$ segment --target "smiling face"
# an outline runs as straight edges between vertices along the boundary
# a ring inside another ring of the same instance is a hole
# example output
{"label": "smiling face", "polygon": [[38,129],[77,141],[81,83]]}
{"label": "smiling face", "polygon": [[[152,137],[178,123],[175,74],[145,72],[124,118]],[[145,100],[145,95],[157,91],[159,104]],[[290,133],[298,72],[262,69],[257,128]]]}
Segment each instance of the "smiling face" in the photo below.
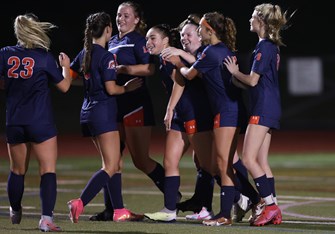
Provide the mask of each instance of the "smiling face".
{"label": "smiling face", "polygon": [[146,41],[147,39],[146,46],[150,54],[157,55],[159,55],[162,51],[165,48],[169,45],[168,42],[168,37],[163,37],[163,35],[159,30],[155,28],[150,28],[152,29],[149,29],[146,35]]}
{"label": "smiling face", "polygon": [[116,19],[116,23],[118,30],[121,35],[124,35],[130,32],[135,30],[136,26],[139,22],[139,17],[135,15],[135,13],[132,7],[128,5],[120,5],[117,12]]}
{"label": "smiling face", "polygon": [[197,31],[197,26],[193,24],[186,24],[182,29],[180,33],[181,41],[182,45],[184,50],[193,54],[201,45],[201,39],[198,34]]}

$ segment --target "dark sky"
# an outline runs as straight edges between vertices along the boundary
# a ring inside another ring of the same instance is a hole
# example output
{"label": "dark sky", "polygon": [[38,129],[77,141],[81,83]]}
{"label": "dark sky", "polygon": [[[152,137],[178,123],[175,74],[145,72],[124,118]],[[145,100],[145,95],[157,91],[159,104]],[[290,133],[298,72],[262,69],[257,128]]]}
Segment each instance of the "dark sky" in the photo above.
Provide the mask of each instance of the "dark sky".
{"label": "dark sky", "polygon": [[[118,0],[72,1],[55,0],[37,1],[17,1],[13,0],[7,2],[6,6],[2,6],[2,12],[0,15],[1,31],[0,42],[0,47],[17,43],[13,34],[13,21],[18,14],[23,14],[27,12],[33,12],[39,17],[41,21],[48,21],[57,25],[59,29],[54,29],[51,34],[52,44],[52,51],[56,54],[61,51],[68,53],[72,58],[82,47],[83,34],[86,17],[90,14],[99,11],[105,11],[110,14],[114,20],[118,5],[123,1]],[[151,0],[137,1],[142,5],[146,21],[149,27],[159,23],[167,23],[173,26],[177,26],[180,22],[186,18],[189,13],[198,13],[202,14],[211,11],[219,11],[230,17],[235,21],[238,32],[237,36],[238,50],[243,53],[252,51],[257,40],[256,34],[249,32],[249,20],[255,5],[265,1],[232,0],[234,1],[214,0],[203,1],[201,4],[193,2],[201,2],[195,0],[173,1]],[[293,55],[322,55],[331,53],[335,53],[334,47],[330,40],[332,39],[329,34],[334,26],[335,19],[330,14],[334,14],[331,10],[330,6],[320,1],[300,0],[289,0],[285,1],[270,1],[273,3],[278,4],[285,10],[291,12],[296,8],[298,11],[293,18],[291,27],[282,34],[284,41],[288,46],[282,49],[282,53]]]}

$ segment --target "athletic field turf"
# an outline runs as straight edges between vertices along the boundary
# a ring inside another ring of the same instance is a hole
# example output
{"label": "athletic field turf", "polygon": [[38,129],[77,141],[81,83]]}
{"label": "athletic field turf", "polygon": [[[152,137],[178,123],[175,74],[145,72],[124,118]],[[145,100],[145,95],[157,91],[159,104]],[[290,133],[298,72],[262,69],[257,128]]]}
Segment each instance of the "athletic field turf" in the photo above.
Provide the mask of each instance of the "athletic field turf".
{"label": "athletic field turf", "polygon": [[[68,217],[68,209],[66,204],[68,200],[79,197],[82,190],[90,177],[100,166],[100,159],[98,155],[85,156],[61,154],[58,161],[58,192],[55,213],[55,222],[62,228],[64,233],[130,233],[134,234],[151,233],[265,233],[335,233],[335,153],[271,153],[270,160],[275,176],[278,199],[283,215],[283,223],[279,225],[269,225],[262,227],[249,227],[247,220],[249,212],[241,223],[235,223],[229,227],[211,227],[203,226],[200,222],[186,221],[184,216],[190,212],[179,212],[177,221],[173,223],[157,223],[146,220],[139,222],[116,223],[112,222],[92,222],[88,220],[89,216],[103,209],[103,197],[101,192],[89,203],[77,224],[72,224]],[[38,165],[33,157],[26,177],[25,192],[23,200],[23,217],[20,225],[12,225],[9,219],[6,185],[9,167],[7,157],[0,157],[0,233],[41,233],[38,229],[38,222],[40,217],[39,186]],[[135,212],[140,213],[159,211],[163,206],[163,197],[161,193],[154,185],[151,180],[133,166],[129,156],[127,152],[124,156],[123,190],[125,206]],[[191,157],[187,153],[180,163],[182,200],[190,198],[194,190],[196,172]],[[214,212],[219,212],[219,189],[216,184],[213,205]],[[158,154],[152,154],[157,161],[162,162],[162,157]]]}

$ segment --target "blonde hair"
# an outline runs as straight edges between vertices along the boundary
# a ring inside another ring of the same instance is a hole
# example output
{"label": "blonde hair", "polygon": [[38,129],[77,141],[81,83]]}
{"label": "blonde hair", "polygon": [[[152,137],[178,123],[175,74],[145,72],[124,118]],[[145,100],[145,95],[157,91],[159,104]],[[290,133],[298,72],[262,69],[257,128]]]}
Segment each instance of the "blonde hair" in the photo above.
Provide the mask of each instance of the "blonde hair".
{"label": "blonde hair", "polygon": [[280,31],[286,27],[284,27],[288,21],[286,17],[287,13],[287,12],[282,13],[281,9],[279,5],[275,5],[268,3],[262,3],[264,4],[257,5],[254,9],[257,13],[257,15],[261,21],[263,21],[265,25],[265,37],[269,39],[275,43],[275,44],[280,46],[285,45],[282,41],[281,34],[280,36]]}
{"label": "blonde hair", "polygon": [[30,49],[39,48],[43,48],[47,50],[50,50],[51,41],[47,33],[53,28],[58,27],[53,24],[48,22],[40,22],[35,14],[29,14],[21,15],[17,16],[14,22],[14,31],[19,45],[25,48]]}

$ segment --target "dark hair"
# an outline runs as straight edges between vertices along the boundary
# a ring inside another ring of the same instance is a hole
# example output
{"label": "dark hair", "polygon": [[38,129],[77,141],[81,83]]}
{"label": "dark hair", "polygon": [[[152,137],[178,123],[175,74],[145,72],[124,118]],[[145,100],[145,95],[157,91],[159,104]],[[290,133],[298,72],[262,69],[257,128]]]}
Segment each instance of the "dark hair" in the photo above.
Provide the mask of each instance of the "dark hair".
{"label": "dark hair", "polygon": [[180,42],[180,36],[179,29],[177,28],[171,28],[170,25],[166,24],[159,24],[154,26],[150,29],[154,29],[157,30],[161,33],[163,37],[168,37],[169,39],[169,45],[173,47],[180,48],[182,48],[182,46]]}
{"label": "dark hair", "polygon": [[201,15],[196,13],[191,13],[193,14],[188,15],[187,19],[186,19],[180,23],[178,27],[179,31],[181,31],[184,26],[188,24],[192,24],[196,26],[197,27],[199,26],[200,18],[201,20]]}
{"label": "dark hair", "polygon": [[218,12],[208,12],[210,13],[205,13],[203,17],[204,17],[207,22],[215,31],[217,36],[221,41],[225,43],[228,48],[233,51],[236,51],[236,36],[237,32],[234,21],[230,18],[225,16],[222,14]]}
{"label": "dark hair", "polygon": [[85,36],[84,41],[84,45],[85,53],[84,58],[82,64],[82,70],[84,73],[88,73],[90,69],[91,59],[91,53],[93,41],[93,38],[97,38],[101,37],[106,27],[107,26],[111,26],[111,20],[110,15],[104,12],[100,12],[89,15],[86,21]]}

